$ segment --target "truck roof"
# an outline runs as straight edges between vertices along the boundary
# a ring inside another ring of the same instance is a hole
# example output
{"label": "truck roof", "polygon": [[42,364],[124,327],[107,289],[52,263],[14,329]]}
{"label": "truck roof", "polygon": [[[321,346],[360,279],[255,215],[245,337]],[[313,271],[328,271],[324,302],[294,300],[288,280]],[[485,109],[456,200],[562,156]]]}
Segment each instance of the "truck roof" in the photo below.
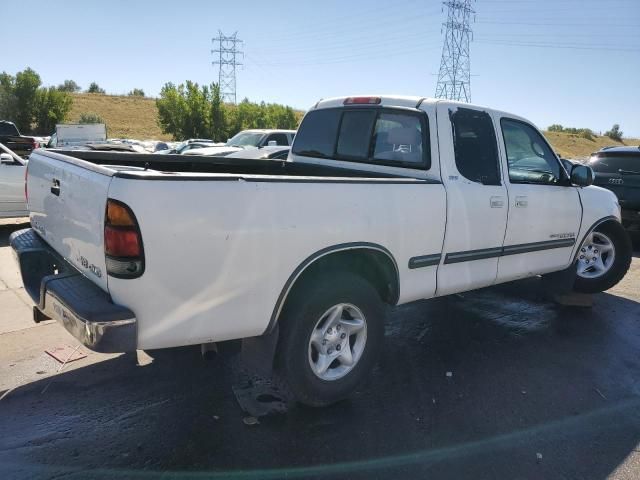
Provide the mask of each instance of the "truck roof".
{"label": "truck roof", "polygon": [[344,106],[347,99],[351,99],[380,98],[379,103],[374,103],[383,106],[396,106],[401,107],[416,108],[420,105],[427,104],[445,103],[461,107],[470,107],[495,111],[495,109],[479,105],[445,99],[430,97],[413,96],[376,94],[378,95],[356,95],[335,97],[319,100],[313,108],[322,108],[339,107]]}
{"label": "truck roof", "polygon": [[[438,98],[414,96],[408,96],[389,94],[379,94],[375,95],[356,95],[335,97],[319,100],[310,110],[325,108],[329,108],[344,107],[346,99],[364,99],[371,98],[380,99],[380,101],[369,105],[377,105],[391,107],[417,108],[422,105],[446,104],[456,108],[465,107],[494,112],[499,114],[531,123],[533,123],[523,117],[511,113],[480,105]],[[367,103],[360,103],[356,102],[354,104],[358,104],[363,106]]]}

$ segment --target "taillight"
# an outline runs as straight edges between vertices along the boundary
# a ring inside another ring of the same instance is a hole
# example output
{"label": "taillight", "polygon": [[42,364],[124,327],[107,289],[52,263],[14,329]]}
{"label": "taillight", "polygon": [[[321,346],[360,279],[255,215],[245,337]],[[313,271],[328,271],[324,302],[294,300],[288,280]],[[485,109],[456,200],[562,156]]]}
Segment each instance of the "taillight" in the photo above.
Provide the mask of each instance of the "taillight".
{"label": "taillight", "polygon": [[36,149],[40,147],[39,142],[38,142],[33,138],[31,139],[32,145],[32,149]]}
{"label": "taillight", "polygon": [[373,105],[381,103],[381,97],[349,97],[344,100],[343,104],[346,105],[362,104]]}
{"label": "taillight", "polygon": [[104,247],[107,273],[111,276],[118,278],[135,278],[141,276],[144,271],[144,251],[139,227],[135,216],[129,207],[125,204],[116,200],[108,199],[106,209],[104,231]]}

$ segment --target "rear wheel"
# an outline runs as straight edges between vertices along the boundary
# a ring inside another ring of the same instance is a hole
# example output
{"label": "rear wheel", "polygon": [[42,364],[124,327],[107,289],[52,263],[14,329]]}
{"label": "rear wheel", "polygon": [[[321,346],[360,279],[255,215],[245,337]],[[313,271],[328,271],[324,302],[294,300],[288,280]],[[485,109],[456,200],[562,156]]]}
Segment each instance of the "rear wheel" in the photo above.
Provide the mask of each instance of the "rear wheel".
{"label": "rear wheel", "polygon": [[630,238],[622,226],[616,222],[607,222],[588,234],[579,249],[576,261],[577,275],[575,286],[575,290],[585,293],[594,293],[606,290],[617,284],[624,276],[628,270],[631,262],[632,250]]}
{"label": "rear wheel", "polygon": [[280,336],[276,356],[276,366],[280,375],[298,401],[311,406],[324,406],[345,398],[364,380],[374,364],[379,351],[383,337],[384,306],[377,291],[364,279],[351,273],[344,272],[325,275],[308,280],[295,289],[294,296],[287,304],[280,320]]}

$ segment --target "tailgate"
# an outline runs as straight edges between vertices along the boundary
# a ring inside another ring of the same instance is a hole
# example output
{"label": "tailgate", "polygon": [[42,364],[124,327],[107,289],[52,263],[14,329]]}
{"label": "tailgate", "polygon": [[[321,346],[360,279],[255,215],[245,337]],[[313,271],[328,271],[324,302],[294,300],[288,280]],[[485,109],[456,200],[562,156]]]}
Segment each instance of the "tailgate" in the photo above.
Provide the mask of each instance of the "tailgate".
{"label": "tailgate", "polygon": [[57,154],[38,151],[31,155],[28,167],[28,204],[32,226],[55,251],[106,292],[107,284],[103,238],[105,208],[112,171],[83,161]]}

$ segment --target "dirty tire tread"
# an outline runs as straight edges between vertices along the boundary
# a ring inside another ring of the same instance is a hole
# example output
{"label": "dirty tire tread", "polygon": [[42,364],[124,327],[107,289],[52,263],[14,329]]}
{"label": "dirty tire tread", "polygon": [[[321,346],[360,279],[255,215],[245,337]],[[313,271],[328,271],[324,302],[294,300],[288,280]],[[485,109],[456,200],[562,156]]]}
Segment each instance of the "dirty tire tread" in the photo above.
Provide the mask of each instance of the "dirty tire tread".
{"label": "dirty tire tread", "polygon": [[607,222],[593,230],[604,233],[612,240],[615,250],[615,258],[614,263],[610,270],[604,275],[598,278],[589,279],[576,276],[576,280],[574,290],[583,293],[597,293],[602,292],[611,288],[620,282],[630,268],[632,256],[632,245],[630,237],[622,225],[616,222]]}
{"label": "dirty tire tread", "polygon": [[[326,275],[316,276],[297,286],[293,298],[288,299],[279,321],[280,329],[275,365],[279,381],[299,403],[314,407],[326,406],[346,398],[368,375],[375,363],[383,340],[385,307],[376,289],[363,278],[350,272],[334,273]],[[364,352],[354,369],[344,377],[334,381],[324,381],[314,375],[308,361],[308,343],[311,332],[322,314],[329,308],[338,303],[351,303],[361,309],[367,321],[367,342]]]}

